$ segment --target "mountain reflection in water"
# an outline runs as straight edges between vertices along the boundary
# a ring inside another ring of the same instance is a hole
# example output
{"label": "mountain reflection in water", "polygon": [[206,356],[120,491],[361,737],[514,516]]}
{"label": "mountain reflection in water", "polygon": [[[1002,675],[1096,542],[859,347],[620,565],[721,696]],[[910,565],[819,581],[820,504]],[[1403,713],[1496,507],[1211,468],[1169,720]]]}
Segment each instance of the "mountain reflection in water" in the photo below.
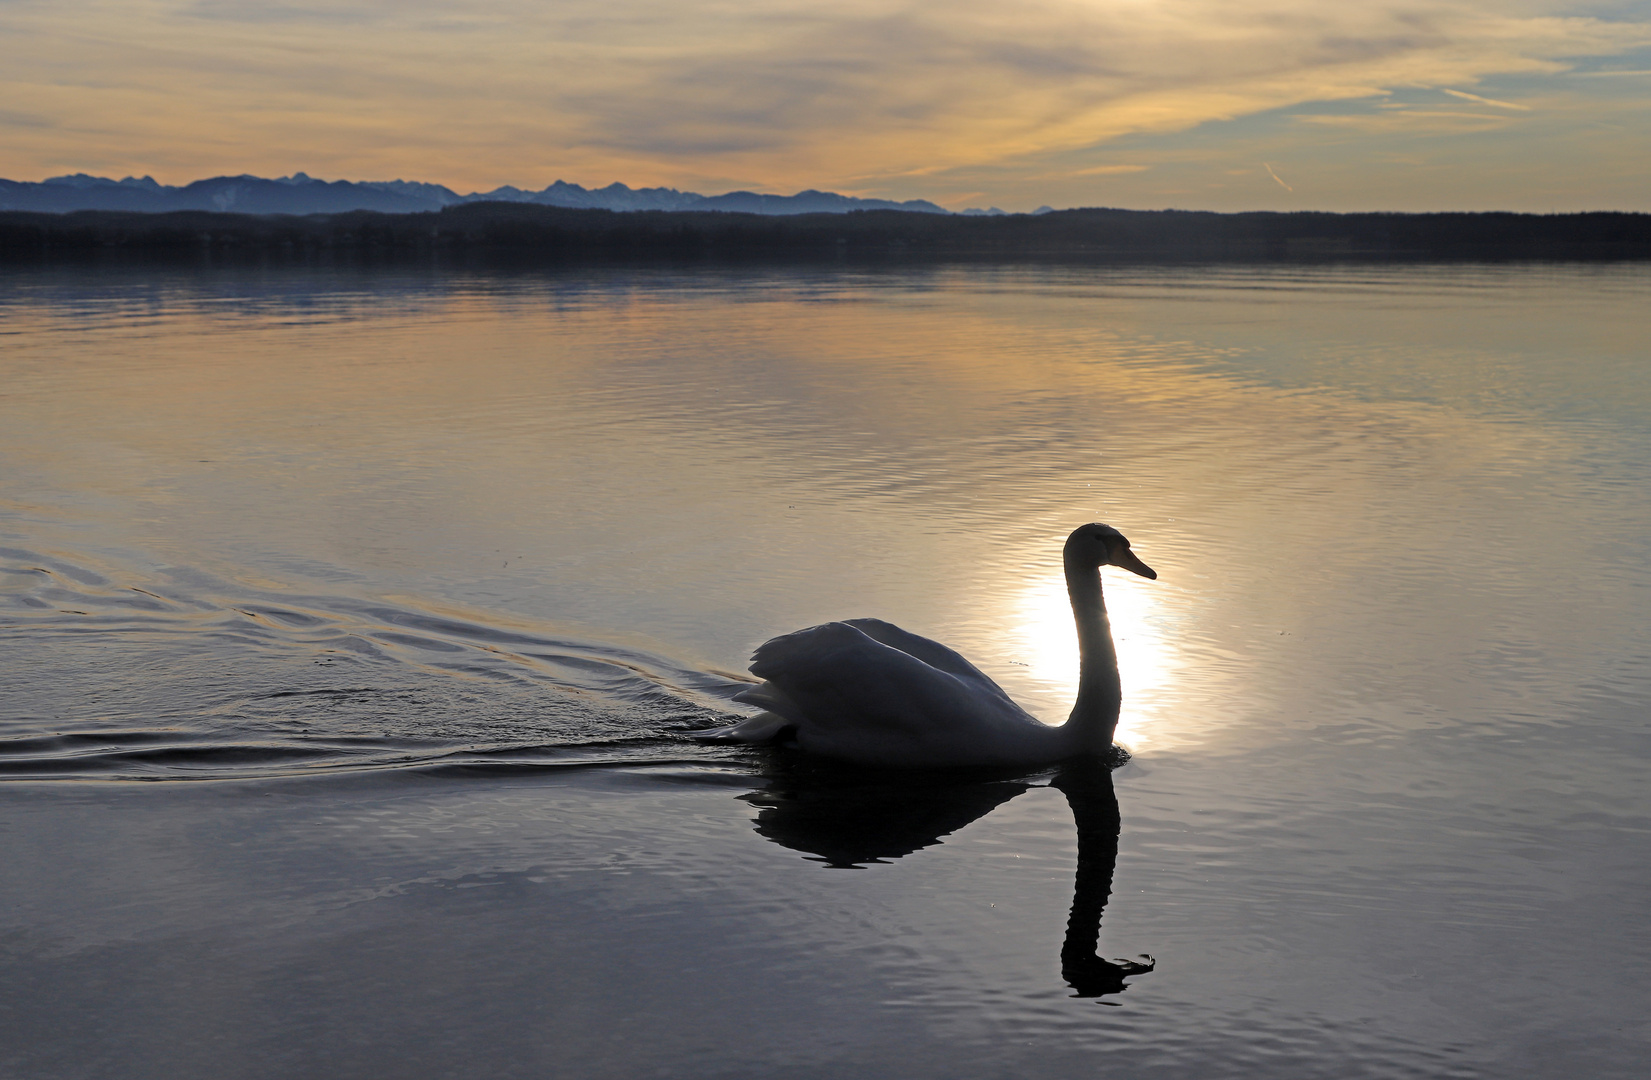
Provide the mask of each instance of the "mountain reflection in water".
{"label": "mountain reflection in water", "polygon": [[[838,869],[863,869],[867,864],[888,863],[936,844],[1033,787],[1035,779],[1005,779],[991,775],[870,770],[778,751],[761,789],[738,797],[758,807],[754,830],[767,839]],[[1109,763],[1097,761],[1066,762],[1047,782],[1066,796],[1077,830],[1077,864],[1071,909],[1060,955],[1062,975],[1077,997],[1098,997],[1126,990],[1125,978],[1155,970],[1151,956],[1141,955],[1144,962],[1103,959],[1098,953],[1101,920],[1110,895],[1118,853],[1121,818]]]}

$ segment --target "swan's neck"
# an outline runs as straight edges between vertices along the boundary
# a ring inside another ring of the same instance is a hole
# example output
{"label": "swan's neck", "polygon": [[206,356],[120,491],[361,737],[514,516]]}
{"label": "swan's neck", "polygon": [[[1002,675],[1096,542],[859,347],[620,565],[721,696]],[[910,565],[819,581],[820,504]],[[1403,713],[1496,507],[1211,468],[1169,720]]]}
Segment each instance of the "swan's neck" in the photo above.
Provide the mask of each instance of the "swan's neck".
{"label": "swan's neck", "polygon": [[1117,659],[1104,602],[1099,567],[1067,560],[1065,568],[1068,590],[1076,623],[1080,656],[1079,687],[1076,701],[1064,729],[1071,754],[1103,752],[1111,746],[1121,704],[1121,691]]}

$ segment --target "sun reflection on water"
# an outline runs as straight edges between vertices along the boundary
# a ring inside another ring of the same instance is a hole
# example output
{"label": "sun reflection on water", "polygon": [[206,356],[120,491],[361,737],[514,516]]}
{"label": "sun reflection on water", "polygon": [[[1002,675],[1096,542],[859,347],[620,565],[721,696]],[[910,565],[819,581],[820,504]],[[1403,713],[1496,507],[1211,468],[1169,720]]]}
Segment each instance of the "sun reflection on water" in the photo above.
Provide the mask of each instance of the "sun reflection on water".
{"label": "sun reflection on water", "polygon": [[[1174,653],[1161,630],[1160,601],[1153,593],[1154,583],[1125,574],[1107,573],[1105,596],[1119,661],[1123,701],[1115,740],[1134,749],[1153,743],[1151,719],[1157,712],[1156,703],[1169,683],[1176,663]],[[1019,597],[1015,634],[1029,677],[1069,704],[1077,695],[1079,668],[1076,633],[1064,579],[1053,575],[1030,581]]]}

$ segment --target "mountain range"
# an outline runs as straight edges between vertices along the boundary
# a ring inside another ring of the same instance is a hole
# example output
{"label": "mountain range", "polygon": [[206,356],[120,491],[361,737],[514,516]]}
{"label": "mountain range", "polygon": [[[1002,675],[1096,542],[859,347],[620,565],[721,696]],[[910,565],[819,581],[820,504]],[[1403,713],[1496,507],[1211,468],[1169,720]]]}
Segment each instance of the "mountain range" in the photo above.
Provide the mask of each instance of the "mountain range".
{"label": "mountain range", "polygon": [[[788,196],[739,191],[710,196],[667,188],[634,189],[618,182],[594,190],[560,180],[537,192],[507,186],[463,196],[442,185],[401,180],[372,182],[324,181],[299,172],[287,177],[268,179],[248,175],[215,177],[180,186],[162,185],[149,176],[116,180],[80,173],[30,183],[0,179],[0,209],[60,213],[87,210],[158,212],[197,210],[258,214],[310,214],[370,210],[391,213],[428,212],[454,205],[479,202],[509,202],[616,211],[661,210],[723,211],[773,215],[847,212],[857,210],[893,210],[945,215],[952,213],[927,200],[896,201],[858,198],[810,189]],[[1003,210],[964,210],[967,216],[1002,215]]]}

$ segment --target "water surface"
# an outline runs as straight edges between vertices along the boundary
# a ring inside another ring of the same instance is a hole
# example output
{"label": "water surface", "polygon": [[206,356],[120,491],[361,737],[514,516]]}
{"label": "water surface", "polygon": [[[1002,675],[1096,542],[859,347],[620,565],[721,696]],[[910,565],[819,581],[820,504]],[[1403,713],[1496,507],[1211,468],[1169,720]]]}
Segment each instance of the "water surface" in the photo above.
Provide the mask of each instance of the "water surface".
{"label": "water surface", "polygon": [[[1647,1049],[1647,721],[1651,695],[1651,382],[1645,366],[1651,274],[1636,267],[1222,269],[463,277],[299,274],[9,276],[0,292],[0,636],[7,660],[0,723],[7,874],[0,935],[12,972],[0,1061],[24,1076],[343,1076],[843,1076],[1633,1076]],[[1057,554],[1067,530],[1090,519],[1123,528],[1160,579],[1107,579],[1126,692],[1117,853],[1084,858],[1112,872],[1102,955],[1156,958],[1156,969],[1096,998],[1061,960],[1079,849],[1061,776],[857,779],[774,755],[695,745],[691,731],[727,721],[749,649],[770,635],[828,619],[875,614],[955,646],[1051,722],[1071,704],[1076,662]]]}

